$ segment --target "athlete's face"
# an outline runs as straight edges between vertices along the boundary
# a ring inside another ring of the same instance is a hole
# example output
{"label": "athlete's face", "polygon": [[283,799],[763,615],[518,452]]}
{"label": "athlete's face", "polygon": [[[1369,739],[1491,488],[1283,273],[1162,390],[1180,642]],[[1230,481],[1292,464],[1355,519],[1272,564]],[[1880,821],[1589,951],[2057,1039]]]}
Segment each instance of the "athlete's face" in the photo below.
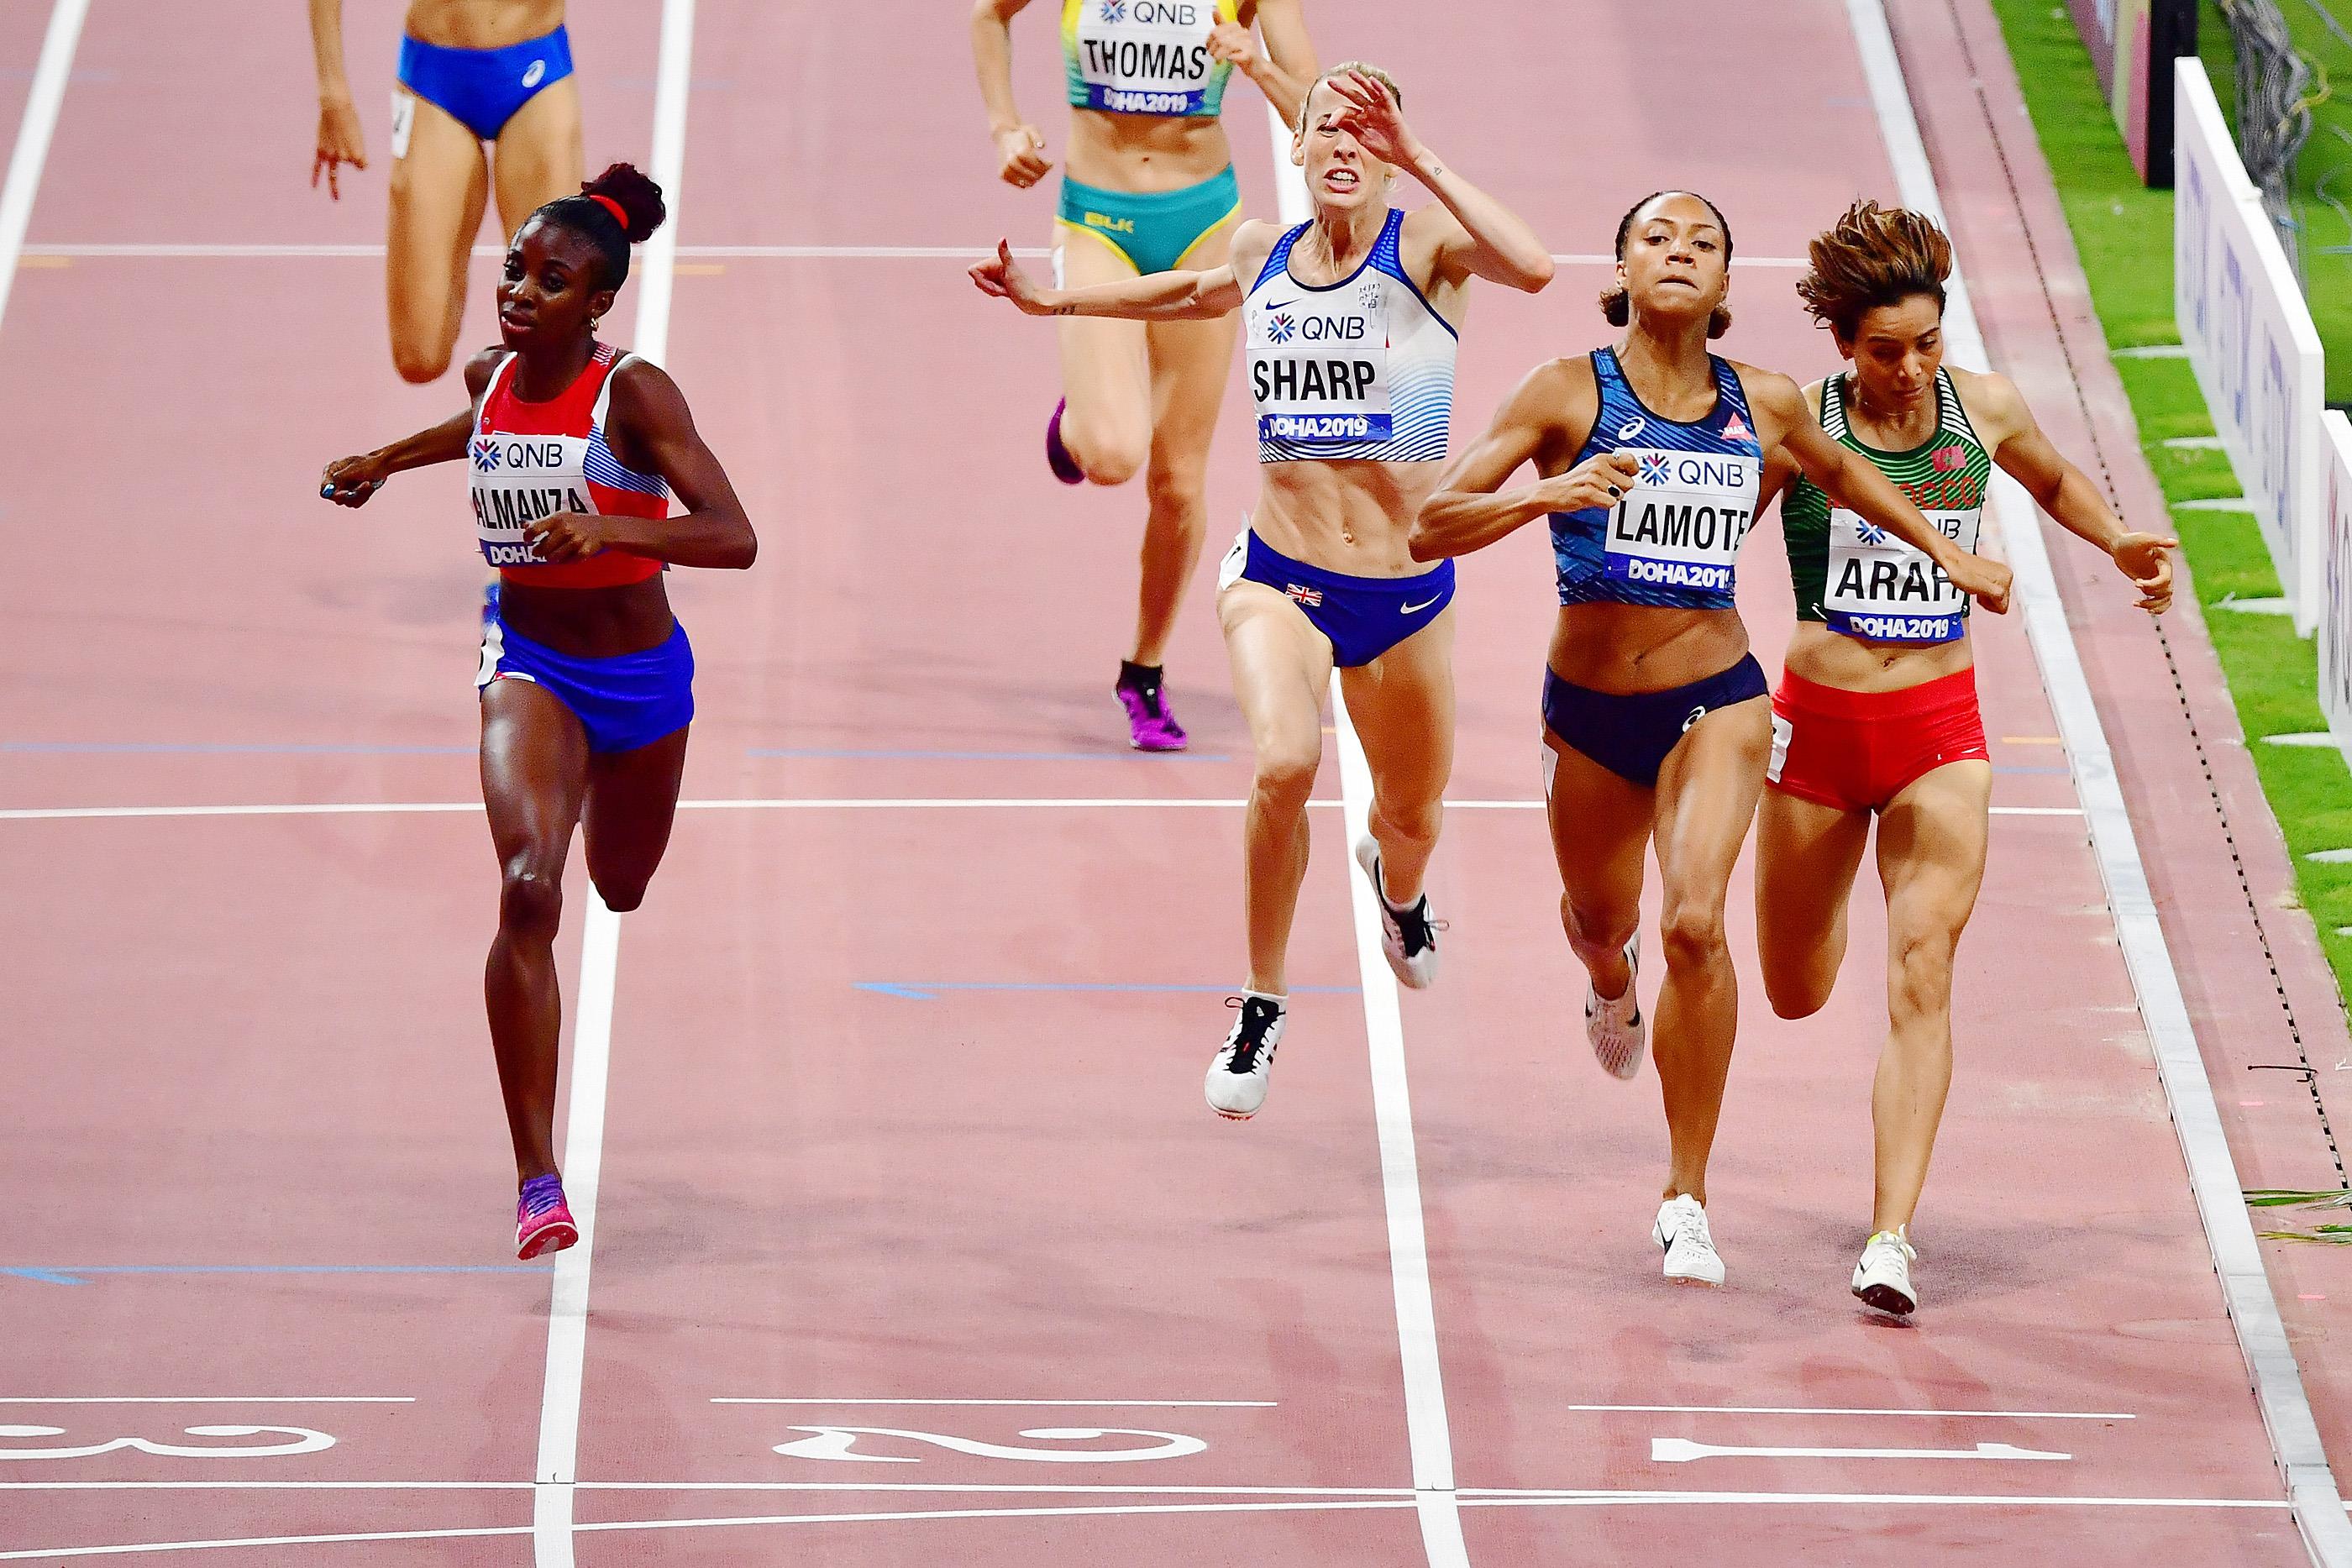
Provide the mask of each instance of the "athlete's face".
{"label": "athlete's face", "polygon": [[525,224],[509,249],[497,296],[502,341],[517,351],[572,342],[593,330],[592,323],[611,309],[614,292],[603,285],[603,266],[597,252],[584,238],[566,227],[535,217]]}
{"label": "athlete's face", "polygon": [[1311,199],[1320,207],[1348,212],[1372,203],[1386,204],[1391,168],[1368,153],[1352,131],[1340,123],[1351,105],[1330,83],[1317,84],[1307,104],[1304,132],[1294,141],[1294,162],[1302,165]]}
{"label": "athlete's face", "polygon": [[1931,395],[1944,350],[1942,309],[1932,295],[1914,295],[1897,303],[1874,308],[1863,315],[1853,340],[1839,339],[1839,349],[1853,364],[1867,402],[1876,408],[1907,413]]}
{"label": "athlete's face", "polygon": [[1720,223],[1706,203],[1693,195],[1677,193],[1658,197],[1635,216],[1618,266],[1618,278],[1641,315],[1664,319],[1707,318],[1728,296],[1728,241]]}

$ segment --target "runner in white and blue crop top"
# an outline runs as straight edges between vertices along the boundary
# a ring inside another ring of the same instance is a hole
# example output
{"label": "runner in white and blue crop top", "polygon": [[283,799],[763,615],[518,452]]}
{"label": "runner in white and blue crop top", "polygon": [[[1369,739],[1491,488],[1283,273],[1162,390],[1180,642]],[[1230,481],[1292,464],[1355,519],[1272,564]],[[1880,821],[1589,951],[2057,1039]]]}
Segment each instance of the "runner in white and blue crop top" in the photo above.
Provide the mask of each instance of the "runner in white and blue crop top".
{"label": "runner in white and blue crop top", "polygon": [[[1256,774],[1245,825],[1250,975],[1238,1019],[1207,1075],[1206,1096],[1221,1115],[1245,1119],[1261,1106],[1285,1014],[1286,945],[1307,851],[1305,809],[1322,750],[1320,701],[1335,670],[1374,778],[1370,832],[1355,852],[1381,897],[1389,963],[1406,986],[1426,986],[1435,975],[1435,926],[1421,888],[1436,840],[1453,738],[1451,563],[1420,568],[1407,548],[1412,519],[1447,452],[1455,337],[1474,277],[1534,291],[1550,279],[1549,251],[1525,224],[1432,153],[1405,125],[1394,83],[1374,68],[1344,65],[1314,84],[1293,147],[1315,208],[1312,221],[1287,230],[1249,222],[1237,230],[1228,265],[1082,289],[1039,289],[1013,261],[1008,247],[972,273],[981,288],[1037,316],[1093,315],[1150,320],[1209,319],[1243,312],[1260,443],[1262,486],[1256,514],[1224,559],[1218,606],[1238,695],[1256,747]],[[1398,170],[1417,177],[1439,201],[1407,214],[1391,204]]]}
{"label": "runner in white and blue crop top", "polygon": [[[1947,539],[1876,469],[1824,434],[1792,380],[1716,357],[1707,343],[1727,330],[1731,233],[1717,208],[1690,193],[1662,192],[1636,204],[1618,226],[1616,278],[1601,305],[1626,335],[1616,347],[1549,363],[1533,371],[1423,508],[1412,539],[1417,558],[1445,559],[1476,550],[1539,517],[1552,524],[1560,601],[1544,687],[1547,800],[1568,938],[1592,978],[1586,1004],[1587,1036],[1603,1067],[1622,1079],[1636,1075],[1647,1036],[1634,983],[1644,852],[1654,843],[1663,879],[1666,965],[1655,1050],[1672,1135],[1669,1174],[1653,1232],[1670,1280],[1720,1284],[1724,1272],[1704,1211],[1706,1172],[1735,1037],[1738,991],[1722,925],[1729,876],[1757,807],[1770,736],[1767,687],[1733,602],[1737,551],[1752,524],[1763,461],[1782,450],[1839,503],[1933,556],[1955,584],[1997,610],[2005,605],[2009,574]],[[1542,475],[1538,484],[1502,490],[1523,463]]]}

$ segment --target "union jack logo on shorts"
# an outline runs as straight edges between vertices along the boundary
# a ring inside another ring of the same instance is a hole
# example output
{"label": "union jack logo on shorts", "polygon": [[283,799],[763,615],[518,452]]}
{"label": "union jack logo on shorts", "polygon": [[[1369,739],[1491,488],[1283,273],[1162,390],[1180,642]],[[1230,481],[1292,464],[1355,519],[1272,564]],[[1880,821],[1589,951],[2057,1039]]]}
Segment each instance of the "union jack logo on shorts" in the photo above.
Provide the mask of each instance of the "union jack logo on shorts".
{"label": "union jack logo on shorts", "polygon": [[1286,595],[1304,607],[1320,607],[1323,602],[1323,592],[1318,589],[1292,582],[1286,587]]}

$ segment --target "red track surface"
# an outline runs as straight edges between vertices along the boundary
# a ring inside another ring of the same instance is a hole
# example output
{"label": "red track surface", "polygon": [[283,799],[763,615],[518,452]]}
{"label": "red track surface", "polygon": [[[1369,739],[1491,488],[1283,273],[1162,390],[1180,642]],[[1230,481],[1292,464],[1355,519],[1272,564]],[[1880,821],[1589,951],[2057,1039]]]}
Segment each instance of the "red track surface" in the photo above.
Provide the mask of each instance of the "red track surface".
{"label": "red track surface", "polygon": [[[1280,1096],[1246,1128],[1198,1103],[1198,1072],[1224,1025],[1214,993],[937,988],[958,985],[1217,988],[1240,956],[1235,815],[1227,809],[709,810],[688,812],[652,900],[625,924],[574,1512],[580,1562],[1406,1563],[1423,1562],[1339,812],[1318,810]],[[1675,1292],[1658,1281],[1645,1230],[1664,1155],[1654,1087],[1603,1079],[1581,1058],[1580,1000],[1532,810],[1461,810],[1452,817],[1433,893],[1454,928],[1445,984],[1404,1007],[1436,1322],[1469,1561],[1493,1564],[1845,1561],[1877,1537],[1911,1561],[2288,1564],[2303,1561],[2215,1284],[2079,817],[1997,818],[1990,875],[1959,981],[1962,1069],[1921,1229],[1928,1304],[1898,1328],[1858,1311],[1843,1281],[1864,1220],[1883,929],[1867,884],[1843,991],[1818,1019],[1773,1021],[1753,984],[1713,1187],[1733,1288]],[[6,1449],[182,1437],[207,1423],[321,1431],[331,1449],[293,1457],[24,1460],[0,1475],[0,1557],[153,1542],[436,1531],[434,1539],[218,1547],[201,1561],[510,1563],[527,1561],[546,1342],[544,1271],[276,1274],[73,1273],[109,1265],[454,1269],[499,1265],[508,1176],[476,976],[491,915],[492,861],[467,813],[0,821],[14,1115],[0,1186],[16,1197],[0,1275],[7,1399],[184,1398],[227,1404],[0,1405]],[[0,346],[0,419],[12,433],[2,744],[363,748],[363,752],[0,750],[0,807],[465,800],[472,797],[470,666],[475,569],[453,478],[423,476],[353,518],[309,498],[325,458],[446,411],[456,382],[399,387],[381,341],[380,264],[364,258],[75,258],[19,275]],[[677,599],[698,645],[690,798],[1234,799],[1247,782],[1246,744],[1222,676],[1205,568],[1170,664],[1196,751],[1188,760],[1117,752],[1108,677],[1129,620],[1136,498],[1050,484],[1035,452],[1054,375],[1049,331],[992,309],[940,258],[688,257],[668,357],[763,534],[749,578],[685,577]],[[1405,6],[1329,16],[1323,54],[1399,63],[1417,124],[1570,254],[1604,248],[1635,196],[1664,183],[1707,191],[1731,215],[1743,257],[1733,351],[1810,376],[1827,367],[1772,259],[1860,192],[1892,193],[1854,49],[1835,0],[1702,5],[1670,104],[1638,85],[1663,47],[1652,7],[1491,6],[1480,33],[1509,50],[1433,44]],[[688,246],[1036,244],[1047,206],[989,184],[957,16],[701,0],[681,241]],[[308,56],[292,26],[222,28],[185,8],[96,0],[35,218],[36,246],[373,242],[382,237],[381,166],[337,208],[306,190]],[[1530,801],[1549,561],[1531,531],[1465,566],[1459,800]],[[2062,559],[2158,869],[2209,891],[2220,841],[2172,776],[2196,767],[2150,639],[2092,566]],[[2022,289],[1981,119],[1944,83],[1915,83],[1995,346],[2071,446],[2058,338]],[[1574,264],[1538,299],[1482,296],[1462,356],[1461,424],[1478,423],[1537,354],[1601,340],[1601,268]],[[575,8],[592,157],[644,156],[659,6],[583,0]],[[1979,630],[2000,807],[2068,807],[2055,734],[2015,625]],[[2229,1013],[2249,936],[2217,898],[2174,921],[2208,1049],[2276,1049],[2280,1027],[2252,1006]],[[1205,1450],[1143,1462],[1049,1463],[861,1437],[880,1464],[777,1454],[826,1424],[932,1434],[1001,1448],[1150,1448],[1165,1439],[1024,1439],[1050,1427],[1175,1433]],[[1968,1449],[1981,1442],[2065,1459],[1717,1457],[1658,1462],[1653,1439],[1772,1448]],[[355,4],[352,55],[379,153],[395,6]],[[39,42],[40,6],[0,13],[0,110],[13,124]],[[1769,657],[1789,625],[1775,539],[1749,556],[1749,622]],[[1255,476],[1237,415],[1212,466],[1212,517],[1223,531]],[[1261,119],[1245,89],[1231,117],[1253,211],[1274,207]],[[1020,27],[1024,99],[1043,121],[1056,82],[1045,17]],[[1906,50],[1949,48],[1943,7],[1897,6]],[[610,1531],[593,1526],[793,1515],[804,1523]],[[259,1489],[257,1482],[476,1483],[471,1490]],[[1745,875],[1735,893],[1735,950],[1750,953]],[[2085,1500],[2198,1500],[2205,1507],[2090,1506]]]}

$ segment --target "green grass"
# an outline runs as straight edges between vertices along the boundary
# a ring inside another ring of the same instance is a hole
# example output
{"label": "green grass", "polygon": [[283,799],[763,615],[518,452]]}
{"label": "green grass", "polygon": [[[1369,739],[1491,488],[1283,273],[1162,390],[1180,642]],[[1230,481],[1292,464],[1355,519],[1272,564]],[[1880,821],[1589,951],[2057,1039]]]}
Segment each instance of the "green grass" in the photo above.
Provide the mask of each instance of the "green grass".
{"label": "green grass", "polygon": [[[2265,746],[2260,737],[2322,729],[2315,643],[2295,636],[2287,618],[2223,609],[2226,601],[2276,597],[2279,583],[2252,514],[2175,511],[2174,520],[2263,787],[2293,854],[2300,898],[2312,914],[2341,990],[2352,986],[2352,941],[2336,928],[2352,926],[2352,865],[2316,864],[2303,858],[2310,851],[2352,845],[2352,796],[2342,755],[2334,749]],[[2047,0],[1994,0],[2108,338],[2116,348],[2179,341],[2172,312],[2172,193],[2141,189],[2068,13]],[[2212,434],[2210,414],[2185,360],[2123,360],[2116,364],[2136,413],[2148,462],[2170,502],[2234,496],[2241,490],[2221,454],[2166,448],[2166,438]],[[2352,386],[2352,257],[2312,257],[2314,264],[2345,264],[2345,284],[2315,311],[2329,356],[2331,388]],[[2209,5],[2200,20],[2200,50],[2226,112],[2232,109],[2234,68],[2226,22]],[[2302,172],[2315,182],[2330,166],[2306,152]],[[2298,10],[2318,30],[2303,0],[2283,0],[2292,18]],[[2352,59],[2336,77],[2352,96]],[[2352,205],[2352,171],[2336,190]],[[2326,140],[2351,154],[2324,126],[2312,143]],[[2342,120],[2347,104],[2322,105],[2333,120]]]}

